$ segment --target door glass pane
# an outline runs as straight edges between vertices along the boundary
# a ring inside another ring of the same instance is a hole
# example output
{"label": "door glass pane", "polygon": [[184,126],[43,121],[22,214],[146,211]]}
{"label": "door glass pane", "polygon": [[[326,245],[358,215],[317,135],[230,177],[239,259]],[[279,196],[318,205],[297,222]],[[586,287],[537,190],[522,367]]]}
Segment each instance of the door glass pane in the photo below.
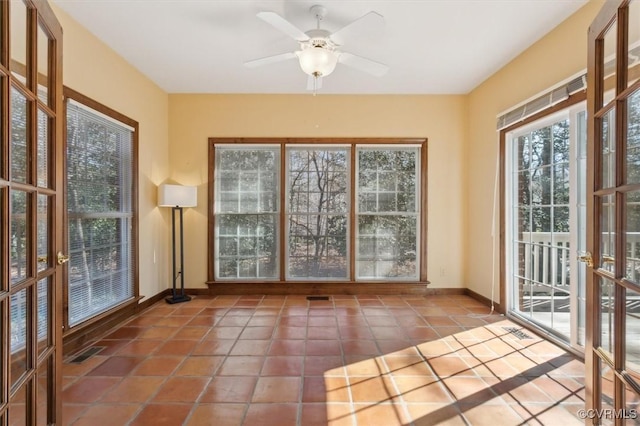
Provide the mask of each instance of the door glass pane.
{"label": "door glass pane", "polygon": [[[587,148],[586,150],[587,137],[586,112],[582,111],[577,114],[578,159],[577,164],[577,182],[578,186],[577,195],[577,241],[578,245],[577,250],[578,253],[583,253],[587,251],[586,242],[587,223],[586,218],[586,203],[587,197],[586,193],[587,183]],[[579,345],[585,346],[586,328],[586,266],[584,262],[576,262],[577,273],[573,275],[574,282],[577,286],[578,294],[578,330],[577,341]]]}
{"label": "door glass pane", "polygon": [[51,260],[48,257],[51,251],[49,247],[49,225],[50,215],[49,196],[41,194],[38,194],[37,199],[37,258],[38,272],[45,270],[51,264]]}
{"label": "door glass pane", "polygon": [[[603,65],[603,86],[605,92],[612,90],[615,90],[616,84],[616,58],[617,38],[618,26],[616,20],[609,28],[605,34],[604,39],[604,51],[601,64]],[[606,99],[604,103],[607,103]]]}
{"label": "door glass pane", "polygon": [[28,369],[28,346],[27,344],[29,336],[28,330],[30,306],[28,294],[28,289],[24,289],[10,296],[11,303],[10,307],[10,368],[11,386],[16,383]]}
{"label": "door glass pane", "polygon": [[626,356],[625,360],[627,370],[635,371],[640,376],[640,293],[639,293],[628,288],[626,290],[626,315],[625,332],[626,346],[625,344]]}
{"label": "door glass pane", "polygon": [[50,46],[50,41],[47,34],[42,27],[42,23],[39,22],[37,34],[37,58],[38,80],[38,96],[45,104],[49,104],[48,94],[50,85],[48,68],[49,64]]}
{"label": "door glass pane", "polygon": [[615,109],[612,109],[603,116],[601,121],[602,135],[602,154],[600,159],[602,170],[602,175],[601,188],[609,188],[615,186],[616,167],[615,158]]}
{"label": "door glass pane", "polygon": [[627,100],[628,104],[627,113],[627,168],[627,183],[640,183],[640,90],[632,94]]}
{"label": "door glass pane", "polygon": [[42,363],[38,371],[36,384],[37,386],[37,392],[36,425],[48,425],[53,424],[53,421],[49,421],[48,416],[48,406],[50,402],[50,392],[48,391],[53,380],[50,364],[51,360],[50,359]]}
{"label": "door glass pane", "polygon": [[600,228],[602,235],[601,234],[600,255],[600,268],[608,271],[612,273],[614,272],[615,250],[615,199],[614,195],[608,195],[606,196],[600,197]]}
{"label": "door glass pane", "polygon": [[27,204],[28,200],[26,191],[13,190],[11,193],[11,215],[10,238],[11,284],[14,284],[22,281],[28,277],[28,266],[27,257],[30,250],[30,242],[29,238],[27,213],[28,209]]}
{"label": "door glass pane", "polygon": [[640,1],[636,0],[631,0],[629,7],[629,13],[628,24],[629,28],[628,37],[628,77],[627,81],[629,86],[635,83],[640,77]]}
{"label": "door glass pane", "polygon": [[27,182],[28,165],[27,162],[28,154],[27,131],[27,101],[25,96],[12,86],[11,91],[11,146],[11,180],[18,182]]}
{"label": "door glass pane", "polygon": [[49,151],[50,147],[49,140],[50,136],[49,127],[49,117],[43,110],[39,109],[38,112],[38,132],[37,155],[38,159],[37,174],[37,184],[41,187],[48,187],[49,185],[48,181],[49,167]]}
{"label": "door glass pane", "polygon": [[[600,375],[601,395],[601,406],[599,407],[609,413],[613,413],[614,409],[614,382],[615,376],[613,371],[604,361],[600,360],[601,376]],[[601,423],[597,423],[600,425],[610,425],[614,424],[614,415],[601,415],[600,418]]]}
{"label": "door glass pane", "polygon": [[626,194],[626,220],[627,224],[626,237],[626,278],[636,283],[640,283],[640,192],[634,191]]}
{"label": "door glass pane", "polygon": [[37,311],[38,355],[40,355],[51,345],[50,326],[52,319],[50,315],[51,309],[50,311],[52,292],[50,291],[51,285],[51,277],[39,281],[37,285]]}
{"label": "door glass pane", "polygon": [[28,396],[29,382],[27,382],[11,396],[10,401],[9,425],[27,425]]}
{"label": "door glass pane", "polygon": [[611,358],[613,359],[614,337],[614,314],[615,310],[614,301],[614,282],[604,278],[599,278],[600,286],[601,319],[601,326],[600,335],[602,348],[610,353]]}
{"label": "door glass pane", "polygon": [[10,66],[13,75],[19,78],[23,83],[26,82],[27,50],[27,9],[25,3],[21,0],[11,0],[9,5],[10,9],[10,52],[11,62]]}

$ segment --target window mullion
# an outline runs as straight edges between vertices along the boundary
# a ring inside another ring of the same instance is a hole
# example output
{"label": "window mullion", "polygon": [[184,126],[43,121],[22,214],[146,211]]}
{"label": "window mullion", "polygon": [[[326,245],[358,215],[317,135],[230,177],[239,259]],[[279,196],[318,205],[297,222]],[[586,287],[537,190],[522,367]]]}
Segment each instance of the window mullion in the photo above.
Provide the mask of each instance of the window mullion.
{"label": "window mullion", "polygon": [[288,174],[287,147],[285,143],[280,143],[280,183],[278,187],[280,198],[280,203],[278,207],[279,213],[278,217],[280,246],[278,247],[279,255],[279,271],[280,281],[286,281],[287,251],[288,244],[287,235],[287,222],[289,206],[286,200]]}

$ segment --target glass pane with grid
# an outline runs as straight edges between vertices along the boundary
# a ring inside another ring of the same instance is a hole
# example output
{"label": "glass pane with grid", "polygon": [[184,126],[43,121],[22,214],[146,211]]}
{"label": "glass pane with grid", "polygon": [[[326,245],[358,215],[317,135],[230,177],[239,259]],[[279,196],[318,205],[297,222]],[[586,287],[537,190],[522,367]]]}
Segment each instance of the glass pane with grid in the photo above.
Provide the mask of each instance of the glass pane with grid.
{"label": "glass pane with grid", "polygon": [[287,274],[288,278],[311,279],[322,279],[349,278],[347,244],[348,226],[349,150],[345,148],[322,148],[289,148],[287,162],[288,166],[287,195],[288,240],[287,253]]}
{"label": "glass pane with grid", "polygon": [[67,109],[67,134],[68,228],[70,261],[69,266],[69,323],[72,327],[133,297],[134,293],[134,265],[135,251],[132,232],[134,214],[133,209],[133,172],[134,142],[132,129],[85,106],[69,101]]}
{"label": "glass pane with grid", "polygon": [[278,256],[277,257],[279,226],[278,222],[279,196],[278,190],[279,162],[279,149],[271,147],[229,147],[217,146],[216,150],[215,209],[215,229],[216,249],[215,264],[216,278],[223,279],[274,279],[279,277]]}
{"label": "glass pane with grid", "polygon": [[10,138],[11,142],[11,180],[23,183],[27,183],[27,174],[29,169],[27,162],[28,159],[27,118],[28,103],[26,97],[16,88],[12,87],[10,94],[10,103],[11,113],[10,130],[11,134]]}
{"label": "glass pane with grid", "polygon": [[564,326],[562,318],[568,313],[570,293],[570,231],[569,226],[570,202],[569,198],[570,168],[570,120],[565,118],[544,122],[522,131],[511,139],[512,149],[511,165],[512,187],[511,199],[512,209],[511,237],[512,241],[511,270],[513,287],[512,306],[515,311],[526,316],[547,327],[557,329],[568,336],[568,329],[559,330]]}
{"label": "glass pane with grid", "polygon": [[10,208],[11,212],[10,229],[10,266],[11,284],[14,285],[24,281],[29,276],[28,263],[27,259],[31,249],[31,242],[28,224],[30,220],[28,213],[30,211],[29,204],[29,194],[24,191],[18,190],[10,190]]}
{"label": "glass pane with grid", "polygon": [[357,245],[356,272],[357,279],[377,280],[382,279],[417,279],[419,272],[418,261],[419,257],[418,248],[419,229],[418,212],[419,198],[417,190],[419,179],[419,148],[413,147],[399,148],[386,147],[382,148],[358,148],[356,195],[358,203],[358,218],[356,238]]}

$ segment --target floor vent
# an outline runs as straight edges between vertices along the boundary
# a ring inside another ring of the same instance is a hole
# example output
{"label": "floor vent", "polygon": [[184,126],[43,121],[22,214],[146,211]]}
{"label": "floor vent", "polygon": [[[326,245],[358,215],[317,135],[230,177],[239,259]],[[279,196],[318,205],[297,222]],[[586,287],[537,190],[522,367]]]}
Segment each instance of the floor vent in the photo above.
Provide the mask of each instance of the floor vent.
{"label": "floor vent", "polygon": [[504,327],[502,328],[511,334],[522,340],[523,339],[532,339],[532,337],[521,330],[521,329],[513,327]]}
{"label": "floor vent", "polygon": [[307,296],[306,299],[310,301],[328,301],[330,297],[326,296]]}
{"label": "floor vent", "polygon": [[68,363],[79,364],[85,361],[94,355],[106,348],[103,346],[92,346],[94,347],[90,347],[85,350],[80,354],[69,361],[68,362]]}

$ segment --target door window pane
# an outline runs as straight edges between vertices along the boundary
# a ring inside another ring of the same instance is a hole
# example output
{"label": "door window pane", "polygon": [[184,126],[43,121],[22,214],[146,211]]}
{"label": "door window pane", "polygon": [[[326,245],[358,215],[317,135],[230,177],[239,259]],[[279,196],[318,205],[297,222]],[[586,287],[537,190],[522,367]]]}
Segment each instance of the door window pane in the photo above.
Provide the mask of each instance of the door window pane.
{"label": "door window pane", "polygon": [[12,190],[10,204],[11,216],[10,239],[11,284],[15,284],[21,282],[29,276],[28,265],[28,255],[30,252],[30,241],[28,229],[29,220],[27,214],[28,210],[28,196],[26,192],[17,190]]}
{"label": "door window pane", "polygon": [[636,373],[636,376],[640,376],[640,293],[627,288],[626,291],[626,318],[625,323],[626,355],[625,360],[627,369]]}
{"label": "door window pane", "polygon": [[[614,411],[615,375],[613,370],[602,360],[599,361],[601,370],[600,381],[601,396],[600,407],[602,409],[609,413],[613,413]],[[614,415],[601,415],[599,419],[600,420],[599,425],[610,425],[614,424]]]}
{"label": "door window pane", "polygon": [[24,83],[26,82],[27,68],[27,9],[25,3],[21,0],[11,0],[9,5],[10,9],[10,38],[10,54],[11,62],[10,66],[12,74]]}
{"label": "door window pane", "polygon": [[50,291],[51,285],[51,278],[49,277],[37,282],[37,315],[38,355],[40,355],[51,345],[50,326],[53,319],[51,317],[52,292]]}
{"label": "door window pane", "polygon": [[640,1],[636,0],[632,0],[629,5],[628,26],[629,27],[628,34],[628,72],[627,85],[630,86],[634,84],[640,77]]}
{"label": "door window pane", "polygon": [[53,383],[53,378],[52,369],[50,366],[51,361],[49,360],[42,363],[38,371],[36,381],[37,391],[36,402],[37,400],[36,415],[36,425],[41,426],[49,425],[54,423],[54,419],[49,419],[48,414],[48,408],[52,394],[49,390]]}
{"label": "door window pane", "polygon": [[602,170],[602,180],[601,182],[602,188],[609,188],[615,186],[616,182],[615,141],[615,109],[611,109],[602,117],[601,124],[601,130],[602,134],[601,138],[602,150],[600,158]]}
{"label": "door window pane", "polygon": [[50,197],[43,194],[38,194],[37,199],[37,263],[38,273],[44,270],[51,264],[50,262],[49,255],[51,251],[49,245],[49,239],[50,207]]}
{"label": "door window pane", "polygon": [[511,138],[511,175],[513,180],[510,202],[513,207],[511,227],[512,261],[511,265],[512,283],[511,301],[513,310],[544,327],[553,329],[569,340],[570,325],[568,308],[571,295],[571,276],[570,272],[571,254],[570,211],[570,122],[568,118],[561,117],[552,121],[547,119],[529,125]]}
{"label": "door window pane", "polygon": [[51,136],[49,126],[50,119],[47,113],[40,109],[38,111],[38,131],[37,154],[38,161],[37,162],[37,184],[41,187],[49,187],[49,175],[50,139]]}
{"label": "door window pane", "polygon": [[29,169],[27,162],[28,154],[27,131],[27,101],[25,96],[19,91],[12,87],[11,90],[11,146],[11,180],[24,183],[27,182],[27,174]]}
{"label": "door window pane", "polygon": [[614,339],[614,319],[615,315],[614,292],[614,282],[608,279],[603,278],[599,278],[600,301],[601,307],[601,317],[600,322],[601,326],[600,335],[601,344],[600,345],[605,351],[609,352],[611,358],[613,359]]}
{"label": "door window pane", "polygon": [[631,95],[627,100],[627,183],[640,183],[640,89]]}
{"label": "door window pane", "polygon": [[[618,25],[617,21],[614,22],[607,30],[604,37],[604,43],[603,56],[601,60],[603,75],[602,74],[604,91],[614,90],[615,92],[617,75],[616,68],[616,53],[617,47]],[[607,102],[605,99],[605,105]]]}
{"label": "door window pane", "polygon": [[601,233],[600,256],[600,268],[612,273],[614,273],[615,261],[615,243],[616,239],[615,228],[616,224],[615,207],[615,199],[614,195],[609,195],[600,197],[600,227]]}
{"label": "door window pane", "polygon": [[39,22],[37,34],[37,59],[38,81],[38,96],[45,104],[49,105],[49,89],[50,85],[48,68],[50,63],[49,59],[51,42],[41,23]]}
{"label": "door window pane", "polygon": [[28,324],[30,324],[31,306],[28,289],[24,289],[10,296],[10,367],[11,387],[27,372],[29,364],[28,340],[31,336],[28,332]]}
{"label": "door window pane", "polygon": [[11,409],[9,415],[9,423],[11,426],[16,425],[27,425],[27,411],[29,408],[27,401],[30,400],[29,395],[29,390],[30,382],[27,381],[10,397],[10,405]]}
{"label": "door window pane", "polygon": [[640,192],[634,191],[626,194],[626,278],[636,283],[640,283]]}

